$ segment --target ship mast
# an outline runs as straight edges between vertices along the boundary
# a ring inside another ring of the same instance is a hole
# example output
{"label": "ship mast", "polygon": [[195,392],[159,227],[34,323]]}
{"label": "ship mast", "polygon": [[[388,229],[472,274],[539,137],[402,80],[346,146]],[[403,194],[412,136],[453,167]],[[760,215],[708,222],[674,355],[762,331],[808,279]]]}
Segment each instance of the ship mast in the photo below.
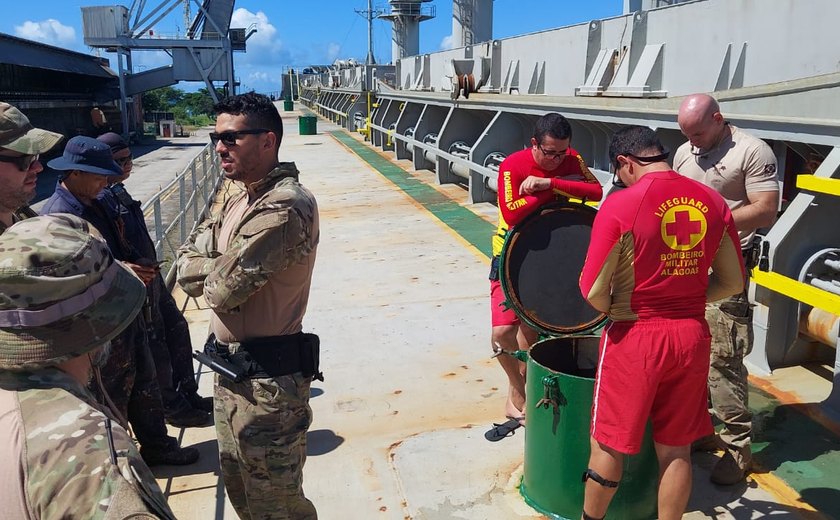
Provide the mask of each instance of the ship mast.
{"label": "ship mast", "polygon": [[356,13],[365,17],[368,24],[368,54],[365,63],[368,65],[375,65],[374,51],[373,21],[378,15],[382,14],[382,10],[375,10],[373,7],[373,0],[368,0],[368,6],[367,10],[355,10]]}

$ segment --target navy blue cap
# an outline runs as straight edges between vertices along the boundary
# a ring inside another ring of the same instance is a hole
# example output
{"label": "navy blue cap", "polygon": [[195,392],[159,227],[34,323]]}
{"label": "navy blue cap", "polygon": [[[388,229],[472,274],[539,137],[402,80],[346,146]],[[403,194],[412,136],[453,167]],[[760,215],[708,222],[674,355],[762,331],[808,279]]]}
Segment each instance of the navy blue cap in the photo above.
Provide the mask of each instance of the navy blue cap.
{"label": "navy blue cap", "polygon": [[111,149],[108,145],[91,137],[77,136],[70,139],[66,145],[62,156],[49,161],[48,166],[53,169],[62,171],[77,170],[90,173],[109,176],[116,176],[123,175],[123,170],[113,159]]}
{"label": "navy blue cap", "polygon": [[128,145],[122,137],[118,134],[114,132],[108,132],[97,137],[97,140],[102,142],[108,145],[111,149],[112,153],[115,153],[124,149],[128,148]]}

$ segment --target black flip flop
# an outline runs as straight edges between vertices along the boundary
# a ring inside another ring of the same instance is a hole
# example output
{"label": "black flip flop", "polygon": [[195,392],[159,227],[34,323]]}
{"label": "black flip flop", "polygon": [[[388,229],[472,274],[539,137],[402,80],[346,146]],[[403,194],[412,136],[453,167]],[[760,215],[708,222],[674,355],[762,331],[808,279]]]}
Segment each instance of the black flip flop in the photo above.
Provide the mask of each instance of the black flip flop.
{"label": "black flip flop", "polygon": [[510,436],[514,435],[516,429],[522,426],[519,420],[511,417],[508,421],[500,424],[494,423],[492,428],[485,433],[485,437],[488,441],[495,442]]}

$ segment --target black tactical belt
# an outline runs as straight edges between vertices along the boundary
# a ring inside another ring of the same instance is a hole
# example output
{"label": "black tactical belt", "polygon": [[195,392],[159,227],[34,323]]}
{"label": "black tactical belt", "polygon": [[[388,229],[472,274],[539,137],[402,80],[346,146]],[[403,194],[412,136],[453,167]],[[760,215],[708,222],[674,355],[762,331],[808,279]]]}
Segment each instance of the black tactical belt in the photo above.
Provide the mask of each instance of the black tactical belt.
{"label": "black tactical belt", "polygon": [[205,345],[205,354],[217,361],[218,365],[226,366],[227,370],[223,372],[215,369],[212,365],[207,365],[227,378],[237,381],[246,378],[270,378],[300,373],[306,377],[311,377],[323,381],[323,376],[319,369],[319,337],[314,334],[301,332],[297,334],[250,339],[239,343],[236,352],[231,353],[229,345],[216,340],[214,336],[210,337]]}

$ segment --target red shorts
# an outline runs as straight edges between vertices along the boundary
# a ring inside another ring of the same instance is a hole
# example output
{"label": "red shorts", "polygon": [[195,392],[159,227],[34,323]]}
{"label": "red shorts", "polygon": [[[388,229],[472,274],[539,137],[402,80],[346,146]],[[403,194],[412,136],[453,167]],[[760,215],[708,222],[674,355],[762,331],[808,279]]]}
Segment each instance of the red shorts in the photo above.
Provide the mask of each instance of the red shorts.
{"label": "red shorts", "polygon": [[697,319],[655,319],[632,322],[614,322],[609,324],[601,338],[598,372],[593,399],[591,434],[596,441],[625,454],[639,453],[648,417],[652,421],[654,442],[671,446],[684,446],[703,436],[714,433],[708,409],[708,394],[707,383],[711,337],[705,318]]}
{"label": "red shorts", "polygon": [[490,290],[491,312],[491,320],[492,326],[519,325],[520,321],[515,312],[511,309],[505,309],[504,303],[506,299],[499,280],[491,280]]}

